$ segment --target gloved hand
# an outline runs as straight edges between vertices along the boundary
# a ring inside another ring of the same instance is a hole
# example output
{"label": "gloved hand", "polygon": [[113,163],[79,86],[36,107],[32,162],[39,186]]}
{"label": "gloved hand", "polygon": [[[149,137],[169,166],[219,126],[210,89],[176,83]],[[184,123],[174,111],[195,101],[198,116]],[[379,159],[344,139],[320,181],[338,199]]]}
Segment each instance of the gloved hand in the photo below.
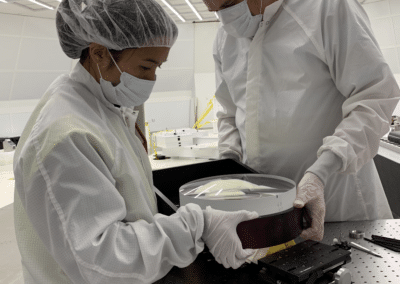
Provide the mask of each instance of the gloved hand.
{"label": "gloved hand", "polygon": [[209,206],[207,206],[206,210],[203,210],[204,216],[204,231],[202,237],[210,251],[218,263],[222,264],[226,269],[231,267],[235,269],[239,268],[246,260],[246,259],[257,251],[253,249],[243,249],[242,244],[237,234],[236,229],[237,225],[243,221],[251,220],[258,217],[258,213],[246,211],[244,210],[233,212],[222,211],[213,209]]}
{"label": "gloved hand", "polygon": [[293,205],[297,208],[302,208],[305,206],[308,213],[312,220],[311,227],[305,230],[301,233],[300,237],[306,240],[311,239],[317,241],[322,241],[324,234],[324,222],[326,210],[325,202],[324,197],[324,186],[320,178],[311,172],[307,172],[300,182],[297,189],[297,195]]}

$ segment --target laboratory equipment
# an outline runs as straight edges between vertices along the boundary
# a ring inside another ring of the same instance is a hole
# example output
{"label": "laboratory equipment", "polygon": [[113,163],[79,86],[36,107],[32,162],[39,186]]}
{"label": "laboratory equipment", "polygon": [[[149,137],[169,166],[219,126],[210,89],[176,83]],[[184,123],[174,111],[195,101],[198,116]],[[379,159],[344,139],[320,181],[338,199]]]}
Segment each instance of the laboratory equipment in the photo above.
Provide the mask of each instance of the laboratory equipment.
{"label": "laboratory equipment", "polygon": [[400,129],[400,117],[396,116],[392,116],[391,129],[393,131],[399,131]]}
{"label": "laboratory equipment", "polygon": [[[216,176],[195,180],[181,186],[179,190],[180,206],[192,203],[198,204],[203,209],[210,205],[213,209],[228,211],[237,211],[242,210],[255,211],[259,214],[259,218],[241,223],[237,226],[237,233],[242,242],[243,248],[263,248],[278,245],[294,239],[299,236],[303,228],[302,220],[304,211],[293,207],[293,203],[296,196],[296,184],[289,179],[272,175],[256,174],[235,174],[229,175]],[[212,191],[213,188],[201,190],[203,186],[214,182],[214,186],[219,182],[219,188],[225,180],[227,184],[235,180],[248,182],[260,187],[252,192],[248,189],[242,189],[244,194],[231,197],[218,197],[202,194],[206,190]],[[191,194],[200,189],[199,194]],[[275,228],[272,234],[271,228]]]}
{"label": "laboratory equipment", "polygon": [[398,131],[393,131],[389,133],[388,138],[388,140],[394,143],[400,144],[400,130],[396,130]]}
{"label": "laboratory equipment", "polygon": [[218,159],[219,155],[218,148],[218,134],[212,133],[208,131],[194,129],[190,128],[184,128],[162,132],[160,132],[155,134],[157,147],[161,149],[163,155],[170,157],[199,158],[209,158]]}
{"label": "laboratory equipment", "polygon": [[[278,213],[292,208],[296,195],[296,184],[289,179],[282,177],[260,174],[237,174],[235,175],[225,175],[195,180],[182,186],[179,191],[180,197],[180,205],[184,205],[190,203],[195,203],[204,209],[208,206],[210,206],[215,209],[227,211],[234,211],[241,210],[256,211],[260,216],[264,216]],[[211,198],[207,195],[195,195],[190,194],[193,190],[214,181],[225,180],[232,180],[232,179],[241,181],[242,180],[255,184],[272,188],[268,193],[272,193],[275,195],[263,195],[258,191],[254,191],[254,194],[245,195],[236,199],[215,199]]]}
{"label": "laboratory equipment", "polygon": [[[261,269],[265,271],[268,267],[269,263],[260,263],[260,259],[257,264],[253,263],[245,264],[240,268],[236,270],[225,270],[222,265],[215,264],[212,256],[205,247],[204,252],[199,255],[195,262],[186,268],[174,268],[166,278],[158,283],[187,283],[188,277],[194,277],[192,281],[199,281],[198,283],[233,283],[306,283],[305,281],[301,282],[286,282],[279,279],[279,274],[276,274],[276,279],[267,279],[268,273],[262,273]],[[186,184],[200,179],[211,178],[217,178],[222,175],[248,174],[256,174],[254,170],[245,165],[230,159],[226,159],[167,169],[153,171],[154,184],[159,190],[163,192],[164,198],[168,199],[179,208],[179,188]],[[321,260],[323,264],[315,268],[311,269],[309,275],[318,274],[318,281],[309,283],[320,283],[351,284],[345,281],[349,276],[349,270],[340,270],[342,265],[349,261],[350,252],[331,246],[312,241],[306,241],[310,244],[316,244],[310,248],[305,245],[299,244],[282,252],[287,252],[292,255],[285,260],[293,262],[298,258],[310,260],[315,250],[321,249],[321,252],[325,252],[330,256]],[[277,236],[276,240],[282,237],[288,237],[286,230],[295,223],[304,217],[300,215],[303,211],[292,207],[288,212],[281,212],[267,216],[271,221],[268,232],[269,234],[268,238],[272,243],[271,236]],[[157,196],[158,200],[158,206],[160,213],[169,215],[175,212],[160,196]],[[249,237],[253,233],[249,233],[245,237],[241,239],[243,245]],[[259,234],[263,237],[264,233],[257,229],[253,236]],[[264,222],[261,217],[250,222]],[[290,249],[298,247],[302,248],[295,252]],[[289,217],[295,212],[301,216]],[[258,224],[254,224],[249,228],[257,228]],[[286,262],[283,262],[281,268],[284,269]],[[295,269],[288,272],[298,273]],[[242,225],[247,222],[241,222],[238,227]],[[279,243],[285,242],[285,240],[281,239]],[[308,254],[309,258],[303,256]],[[303,271],[304,275],[308,271]],[[212,281],[210,278],[212,274]]]}
{"label": "laboratory equipment", "polygon": [[372,240],[367,238],[364,238],[364,240],[380,246],[391,250],[396,252],[400,252],[400,240],[393,239],[380,236],[372,235]]}
{"label": "laboratory equipment", "polygon": [[349,237],[355,239],[360,239],[364,237],[365,235],[364,231],[358,230],[351,230],[349,233]]}
{"label": "laboratory equipment", "polygon": [[351,275],[349,269],[340,269],[341,266],[351,261],[350,252],[346,250],[317,242],[316,241],[308,240],[286,250],[268,256],[258,261],[258,265],[264,268],[264,275],[266,279],[270,279],[268,283],[317,283],[317,279],[327,277],[332,279],[336,282],[324,282],[327,283],[335,283],[351,284]]}
{"label": "laboratory equipment", "polygon": [[363,251],[372,255],[382,258],[382,256],[362,246],[356,243],[352,242],[351,242],[348,244],[352,247],[361,251]]}
{"label": "laboratory equipment", "polygon": [[342,248],[347,249],[353,248],[367,253],[375,256],[378,257],[382,258],[382,256],[360,245],[356,243],[352,242],[342,241],[338,241],[335,237],[332,243],[338,247]]}
{"label": "laboratory equipment", "polygon": [[3,142],[3,146],[4,152],[11,152],[15,150],[16,148],[16,144],[9,139],[5,139]]}

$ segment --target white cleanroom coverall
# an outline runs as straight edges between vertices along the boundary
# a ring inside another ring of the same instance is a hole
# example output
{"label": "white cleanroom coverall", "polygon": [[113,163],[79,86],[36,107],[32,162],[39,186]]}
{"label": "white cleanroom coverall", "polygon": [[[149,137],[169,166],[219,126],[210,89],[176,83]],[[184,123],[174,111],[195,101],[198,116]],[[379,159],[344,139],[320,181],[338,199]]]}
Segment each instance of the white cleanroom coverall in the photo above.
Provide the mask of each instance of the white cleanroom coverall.
{"label": "white cleanroom coverall", "polygon": [[137,113],[126,107],[117,108],[104,96],[100,86],[81,64],[77,63],[70,75],[62,75],[53,82],[34,110],[19,141],[14,157],[15,191],[15,222],[17,239],[22,259],[23,272],[26,283],[114,283],[151,283],[165,276],[173,266],[184,267],[192,263],[205,246],[201,238],[204,225],[203,212],[199,206],[192,204],[182,207],[172,216],[157,214],[156,196],[152,188],[152,172],[148,158],[142,144],[135,135],[135,124]]}
{"label": "white cleanroom coverall", "polygon": [[371,30],[368,18],[361,5],[355,0],[285,0],[276,2],[265,9],[263,21],[253,38],[237,38],[229,34],[220,26],[214,45],[214,57],[216,65],[217,99],[224,108],[218,114],[219,144],[221,158],[235,156],[259,172],[287,177],[298,183],[307,170],[316,174],[325,185],[326,221],[368,220],[393,218],[372,158],[377,154],[380,138],[389,131],[389,122],[394,109],[399,100],[400,90]]}

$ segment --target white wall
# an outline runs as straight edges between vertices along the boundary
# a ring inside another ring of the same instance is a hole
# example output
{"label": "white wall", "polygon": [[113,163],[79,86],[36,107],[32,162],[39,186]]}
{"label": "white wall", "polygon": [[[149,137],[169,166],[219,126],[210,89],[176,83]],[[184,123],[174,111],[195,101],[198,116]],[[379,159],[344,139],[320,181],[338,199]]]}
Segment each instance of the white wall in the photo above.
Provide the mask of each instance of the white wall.
{"label": "white wall", "polygon": [[400,73],[400,0],[386,0],[384,1],[371,3],[363,5],[370,19],[372,28],[382,50],[382,52],[391,68],[393,73]]}
{"label": "white wall", "polygon": [[[385,0],[383,1],[365,4],[363,6],[369,17],[371,22],[371,26],[385,58],[400,85],[400,0]],[[394,113],[394,115],[400,116],[400,102]]]}
{"label": "white wall", "polygon": [[[212,53],[214,40],[216,36],[219,23],[215,22],[210,23],[196,24],[195,29],[195,46],[194,50],[195,58],[195,87],[198,104],[198,119],[206,108],[210,100],[215,94],[215,70],[213,57]],[[214,114],[212,110],[203,120],[201,124],[214,119]],[[212,128],[212,124],[208,124],[203,128]]]}
{"label": "white wall", "polygon": [[11,137],[20,135],[31,113],[37,102],[54,79],[60,75],[69,72],[71,68],[71,60],[65,56],[60,47],[56,32],[54,20],[20,16],[13,15],[1,14],[0,19],[0,130],[0,137]]}
{"label": "white wall", "polygon": [[[31,112],[39,99],[53,80],[59,75],[69,73],[77,61],[66,57],[59,46],[54,19],[47,19],[5,14],[0,14],[0,137],[11,137],[20,135]],[[199,115],[204,111],[210,99],[214,96],[215,88],[214,62],[212,56],[212,49],[213,43],[219,23],[203,23],[199,24],[183,24],[178,25],[180,33],[177,42],[171,50],[169,59],[157,73],[157,82],[150,100],[156,101],[168,97],[184,96],[198,99],[198,107]],[[398,73],[400,78],[400,0],[386,0],[363,5],[370,18],[372,27],[384,55],[393,72]],[[194,122],[194,106],[191,106],[190,119],[190,127]],[[210,121],[215,117],[211,114],[203,121]],[[400,116],[400,105],[395,114]]]}
{"label": "white wall", "polygon": [[[6,14],[0,14],[0,137],[13,137],[20,136],[30,115],[50,84],[61,74],[68,74],[79,60],[72,60],[63,53],[58,40],[54,19],[48,19]],[[154,92],[150,99],[154,101],[167,97],[195,97],[194,82],[194,24],[179,25],[179,36],[176,43],[170,52],[168,60],[157,72],[157,82],[154,88]],[[188,121],[187,127],[194,125],[194,101],[190,108],[190,117],[184,121]],[[175,109],[169,113],[177,113]]]}

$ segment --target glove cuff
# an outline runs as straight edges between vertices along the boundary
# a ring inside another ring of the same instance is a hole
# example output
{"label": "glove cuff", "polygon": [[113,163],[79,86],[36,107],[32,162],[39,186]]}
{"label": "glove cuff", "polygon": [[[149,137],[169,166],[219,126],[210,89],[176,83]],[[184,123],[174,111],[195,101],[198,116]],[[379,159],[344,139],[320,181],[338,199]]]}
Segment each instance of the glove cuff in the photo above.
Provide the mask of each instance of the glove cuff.
{"label": "glove cuff", "polygon": [[206,209],[202,209],[204,222],[204,226],[202,236],[203,236],[207,233],[210,221],[211,215],[211,209],[213,209],[209,206],[207,206]]}
{"label": "glove cuff", "polygon": [[305,172],[310,172],[318,176],[324,185],[325,187],[329,177],[334,173],[338,172],[340,169],[342,165],[342,160],[331,151],[327,150],[328,151],[324,151],[314,164]]}
{"label": "glove cuff", "polygon": [[235,151],[231,150],[227,150],[220,154],[220,159],[232,159],[236,161],[241,162],[242,158],[241,154]]}

